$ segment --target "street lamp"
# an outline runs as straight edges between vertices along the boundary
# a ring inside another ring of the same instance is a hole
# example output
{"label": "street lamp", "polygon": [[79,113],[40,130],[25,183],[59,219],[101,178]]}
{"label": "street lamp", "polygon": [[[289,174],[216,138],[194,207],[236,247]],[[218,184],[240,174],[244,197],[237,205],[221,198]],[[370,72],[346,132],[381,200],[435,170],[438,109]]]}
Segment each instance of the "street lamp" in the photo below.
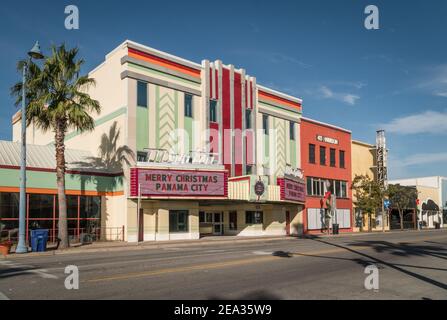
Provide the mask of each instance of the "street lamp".
{"label": "street lamp", "polygon": [[44,58],[40,48],[38,40],[33,47],[28,53],[28,62],[25,62],[23,66],[22,93],[21,120],[21,152],[20,183],[20,194],[19,217],[19,241],[16,249],[16,253],[27,253],[28,249],[25,243],[26,223],[26,78],[28,69],[32,59],[40,60]]}

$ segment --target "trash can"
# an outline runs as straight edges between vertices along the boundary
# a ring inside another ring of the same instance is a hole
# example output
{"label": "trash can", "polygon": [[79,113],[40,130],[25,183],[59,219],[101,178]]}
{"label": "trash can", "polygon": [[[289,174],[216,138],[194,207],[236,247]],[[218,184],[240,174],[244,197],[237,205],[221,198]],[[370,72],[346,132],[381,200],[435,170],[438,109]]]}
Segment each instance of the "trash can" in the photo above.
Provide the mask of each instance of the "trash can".
{"label": "trash can", "polygon": [[340,234],[339,233],[339,224],[333,224],[332,226],[333,230],[333,234],[336,235]]}
{"label": "trash can", "polygon": [[31,230],[31,244],[32,252],[45,252],[46,250],[49,232],[49,230],[47,229],[34,229],[36,230]]}

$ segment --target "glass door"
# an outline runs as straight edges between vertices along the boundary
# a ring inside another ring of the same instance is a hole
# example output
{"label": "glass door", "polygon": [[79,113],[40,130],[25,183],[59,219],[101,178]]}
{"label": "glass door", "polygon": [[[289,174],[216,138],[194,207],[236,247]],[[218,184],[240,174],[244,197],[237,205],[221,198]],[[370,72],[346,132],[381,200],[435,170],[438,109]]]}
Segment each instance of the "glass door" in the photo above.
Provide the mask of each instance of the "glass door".
{"label": "glass door", "polygon": [[223,217],[222,213],[214,213],[213,216],[213,234],[216,235],[222,235],[223,233]]}

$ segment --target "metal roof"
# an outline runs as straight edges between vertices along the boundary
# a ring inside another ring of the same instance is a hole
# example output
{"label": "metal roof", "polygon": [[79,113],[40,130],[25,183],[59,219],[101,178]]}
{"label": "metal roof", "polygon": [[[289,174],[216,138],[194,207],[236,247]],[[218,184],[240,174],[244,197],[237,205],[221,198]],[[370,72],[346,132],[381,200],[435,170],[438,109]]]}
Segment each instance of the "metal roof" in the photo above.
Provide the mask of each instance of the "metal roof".
{"label": "metal roof", "polygon": [[[55,149],[54,146],[34,145],[27,145],[27,167],[33,168],[50,169],[56,169]],[[91,171],[99,171],[104,172],[105,170],[98,168],[93,168],[85,164],[92,163],[93,156],[89,151],[70,149],[65,149],[66,168],[69,170]],[[21,146],[20,142],[4,141],[0,140],[0,165],[16,167],[20,166],[20,160]]]}

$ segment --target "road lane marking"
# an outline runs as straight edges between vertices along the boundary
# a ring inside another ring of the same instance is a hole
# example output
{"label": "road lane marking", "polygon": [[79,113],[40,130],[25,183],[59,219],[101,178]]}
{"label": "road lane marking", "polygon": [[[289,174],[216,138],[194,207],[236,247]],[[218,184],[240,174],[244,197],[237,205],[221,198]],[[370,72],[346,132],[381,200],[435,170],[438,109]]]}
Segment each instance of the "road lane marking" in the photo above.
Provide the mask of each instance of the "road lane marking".
{"label": "road lane marking", "polygon": [[[223,268],[233,266],[239,266],[249,264],[272,261],[278,261],[282,259],[281,257],[271,255],[271,252],[269,256],[263,255],[255,258],[235,260],[225,262],[221,262],[188,266],[184,266],[172,268],[162,269],[151,271],[146,271],[133,273],[121,274],[113,276],[99,278],[87,280],[84,282],[100,282],[118,280],[125,280],[127,279],[144,277],[155,276],[167,274],[201,270]],[[309,252],[308,253],[292,252],[289,254],[295,257],[299,257],[309,255],[315,255],[342,252],[347,250],[345,249],[332,249],[330,250],[324,250]],[[372,249],[368,247],[359,247],[362,249]]]}
{"label": "road lane marking", "polygon": [[[162,269],[151,271],[146,271],[133,273],[121,274],[113,276],[99,278],[87,280],[84,282],[92,282],[90,283],[118,280],[123,280],[135,278],[154,276],[200,270],[222,268],[232,266],[237,266],[262,262],[275,261],[281,260],[281,257],[271,255],[275,252],[257,251],[253,252],[253,254],[258,255],[258,257],[249,259],[227,261],[226,262],[203,264],[188,266],[184,266],[172,268]],[[326,254],[339,253],[343,252],[348,253],[356,253],[349,250],[363,251],[366,250],[374,250],[374,248],[369,246],[356,246],[352,247],[346,244],[346,248],[329,249],[305,252],[284,252],[293,257],[311,257]],[[413,243],[426,241],[425,239],[419,239],[416,241],[411,242]],[[445,236],[437,238],[444,238]]]}
{"label": "road lane marking", "polygon": [[260,257],[248,259],[230,261],[196,265],[190,266],[185,266],[158,270],[141,272],[124,274],[114,276],[92,279],[84,281],[92,283],[108,281],[119,280],[125,280],[133,278],[137,278],[175,273],[200,270],[215,269],[233,266],[238,266],[255,263],[277,260],[282,259],[278,257],[268,256],[270,257]]}
{"label": "road lane marking", "polygon": [[4,266],[10,268],[24,269],[15,271],[7,272],[0,274],[0,279],[4,277],[16,275],[27,274],[35,274],[45,279],[58,279],[58,277],[52,274],[48,273],[48,269],[31,269],[36,267],[34,267],[34,266],[16,263],[15,263],[11,261],[0,261],[0,266]]}
{"label": "road lane marking", "polygon": [[7,296],[0,291],[0,300],[4,300],[2,301],[6,300],[10,300]]}

